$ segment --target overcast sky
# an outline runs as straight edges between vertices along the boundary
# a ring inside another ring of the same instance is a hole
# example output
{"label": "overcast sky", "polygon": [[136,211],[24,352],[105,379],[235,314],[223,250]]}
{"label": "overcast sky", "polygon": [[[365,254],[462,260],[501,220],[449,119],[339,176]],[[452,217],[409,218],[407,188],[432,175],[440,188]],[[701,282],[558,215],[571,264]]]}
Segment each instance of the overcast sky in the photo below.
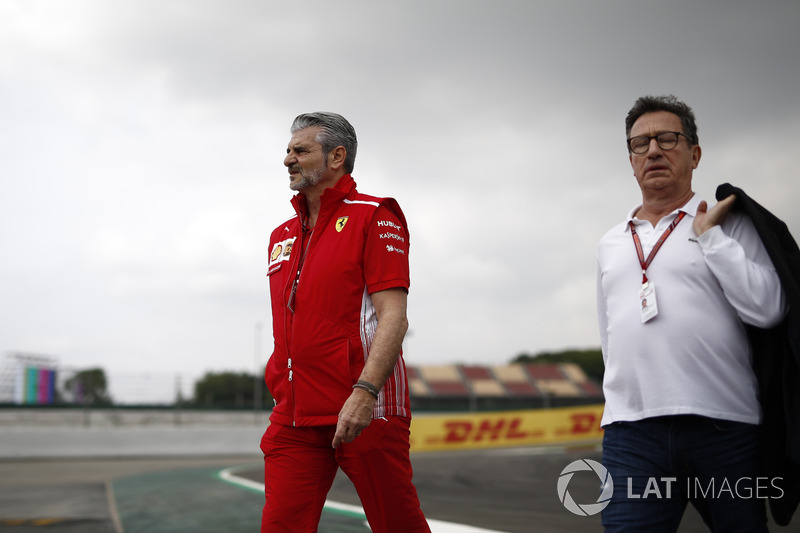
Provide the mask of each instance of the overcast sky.
{"label": "overcast sky", "polygon": [[204,371],[254,371],[258,323],[264,323],[261,365],[272,351],[266,270],[269,231],[292,214],[284,158],[291,120],[301,112],[327,110],[344,114],[356,128],[360,142],[354,175],[362,193],[396,197],[406,213],[411,233],[410,333],[405,346],[408,364],[505,364],[518,354],[600,346],[595,314],[595,255],[597,239],[641,200],[625,151],[624,116],[638,96],[673,93],[695,108],[703,157],[694,177],[695,190],[709,201],[720,182],[737,184],[781,218],[800,237],[800,197],[796,161],[800,139],[799,1],[686,1],[328,1],[0,0],[0,351],[53,355],[63,368],[105,367],[118,402],[173,400],[178,378],[186,392]]}

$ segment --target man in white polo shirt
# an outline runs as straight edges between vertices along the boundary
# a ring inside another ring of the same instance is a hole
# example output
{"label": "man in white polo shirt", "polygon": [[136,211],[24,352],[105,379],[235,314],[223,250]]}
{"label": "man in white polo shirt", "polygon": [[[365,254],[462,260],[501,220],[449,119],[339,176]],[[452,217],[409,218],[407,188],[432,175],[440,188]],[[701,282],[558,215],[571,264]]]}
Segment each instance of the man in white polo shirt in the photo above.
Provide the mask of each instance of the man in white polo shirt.
{"label": "man in white polo shirt", "polygon": [[759,448],[761,413],[745,324],[766,328],[776,325],[785,314],[785,300],[778,276],[749,218],[730,211],[735,199],[732,195],[711,208],[692,191],[692,175],[701,157],[694,115],[690,107],[672,96],[639,98],[625,119],[630,163],[642,194],[642,203],[630,211],[626,219],[603,236],[598,247],[597,305],[605,369],[603,388],[605,396],[603,462],[614,480],[614,496],[602,514],[606,531],[676,532],[688,500],[692,502],[712,531],[767,531],[764,500],[756,498],[759,480]]}

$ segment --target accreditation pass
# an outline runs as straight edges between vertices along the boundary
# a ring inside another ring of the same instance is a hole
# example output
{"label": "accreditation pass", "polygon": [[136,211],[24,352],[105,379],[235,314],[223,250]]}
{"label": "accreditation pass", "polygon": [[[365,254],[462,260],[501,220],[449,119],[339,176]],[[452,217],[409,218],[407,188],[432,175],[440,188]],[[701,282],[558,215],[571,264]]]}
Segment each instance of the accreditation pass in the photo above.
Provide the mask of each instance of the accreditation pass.
{"label": "accreditation pass", "polygon": [[639,293],[639,297],[641,306],[641,315],[642,323],[645,323],[655,317],[658,313],[656,296],[654,284],[649,281],[642,285],[642,287]]}

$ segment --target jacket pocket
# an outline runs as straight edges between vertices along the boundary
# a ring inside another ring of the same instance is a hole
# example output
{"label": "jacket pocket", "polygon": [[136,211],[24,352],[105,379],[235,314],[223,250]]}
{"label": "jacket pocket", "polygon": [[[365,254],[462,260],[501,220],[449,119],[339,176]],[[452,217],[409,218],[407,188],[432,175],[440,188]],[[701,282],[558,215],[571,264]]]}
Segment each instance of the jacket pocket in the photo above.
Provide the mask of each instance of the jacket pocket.
{"label": "jacket pocket", "polygon": [[282,364],[273,352],[267,363],[265,370],[265,383],[276,405],[288,399],[286,392],[288,376],[287,363],[285,360]]}
{"label": "jacket pocket", "polygon": [[355,383],[360,377],[366,362],[365,360],[363,348],[360,339],[355,340],[351,339],[346,340],[346,344],[347,358],[349,373],[352,383]]}

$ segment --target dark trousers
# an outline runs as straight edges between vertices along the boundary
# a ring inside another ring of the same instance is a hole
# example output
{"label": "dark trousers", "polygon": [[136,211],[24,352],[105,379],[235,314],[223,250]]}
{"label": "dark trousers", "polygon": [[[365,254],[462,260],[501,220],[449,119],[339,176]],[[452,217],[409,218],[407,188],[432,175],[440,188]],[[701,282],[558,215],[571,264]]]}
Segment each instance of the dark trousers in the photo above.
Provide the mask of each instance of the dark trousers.
{"label": "dark trousers", "polygon": [[688,502],[694,505],[711,531],[757,533],[767,531],[765,497],[781,481],[768,479],[760,473],[760,426],[688,415],[651,418],[634,422],[618,422],[605,427],[602,464],[608,469],[614,483],[614,493],[608,506],[603,510],[602,519],[606,532],[676,532]]}

